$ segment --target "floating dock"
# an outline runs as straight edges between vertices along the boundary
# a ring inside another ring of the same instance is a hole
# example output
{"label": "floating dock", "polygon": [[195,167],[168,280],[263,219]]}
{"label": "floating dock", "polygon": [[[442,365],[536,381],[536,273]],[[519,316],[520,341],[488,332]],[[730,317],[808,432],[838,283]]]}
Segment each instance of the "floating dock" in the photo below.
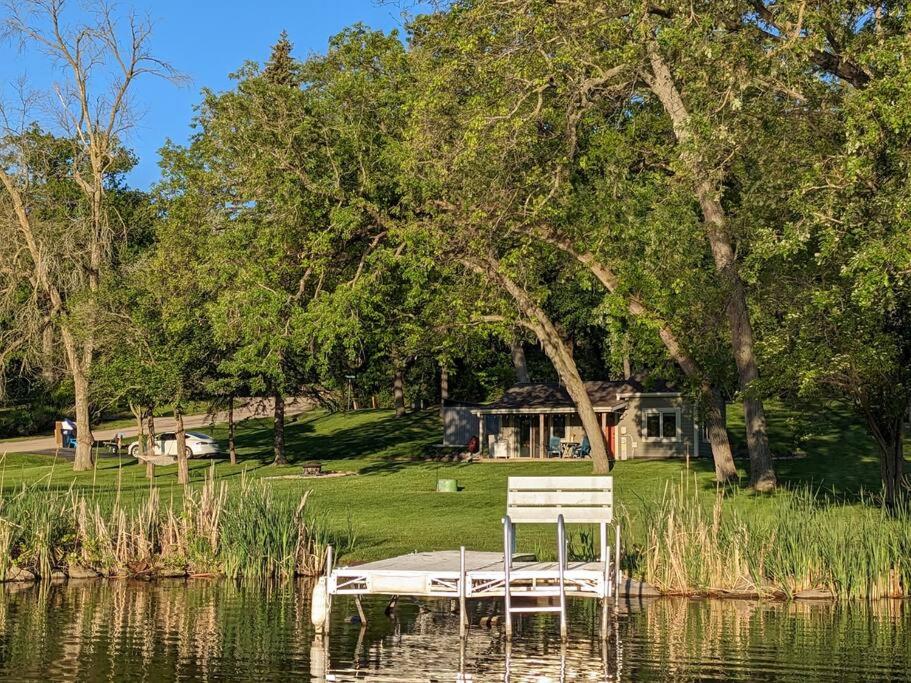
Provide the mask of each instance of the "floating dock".
{"label": "floating dock", "polygon": [[[606,638],[608,604],[611,599],[653,597],[659,593],[648,585],[625,577],[620,571],[620,529],[613,519],[613,495],[612,478],[608,476],[587,477],[509,477],[506,514],[503,518],[503,552],[447,551],[417,552],[351,567],[333,568],[331,547],[327,555],[326,574],[314,588],[312,621],[319,632],[327,630],[333,595],[353,595],[362,621],[367,621],[359,598],[366,595],[404,596],[459,600],[460,636],[467,634],[467,600],[502,598],[506,640],[512,637],[514,614],[547,612],[559,614],[561,638],[567,639],[567,599],[571,597],[597,599],[602,602],[602,633]],[[557,561],[540,561],[533,557],[516,553],[516,523],[527,524],[555,524],[557,532]],[[598,561],[569,561],[566,523],[597,525],[600,531]],[[609,526],[614,530],[613,548],[609,544]]]}
{"label": "floating dock", "polygon": [[[503,553],[457,550],[413,553],[354,566],[335,568],[328,575],[328,591],[330,595],[376,595],[458,599],[505,598],[506,579]],[[564,592],[569,597],[605,598],[615,594],[620,597],[653,597],[660,594],[647,584],[621,576],[615,591],[607,583],[613,579],[605,571],[604,562],[576,562],[568,561],[563,571]],[[527,555],[515,554],[512,559],[510,571],[510,593],[512,597],[546,598],[559,596],[559,563],[536,561]]]}

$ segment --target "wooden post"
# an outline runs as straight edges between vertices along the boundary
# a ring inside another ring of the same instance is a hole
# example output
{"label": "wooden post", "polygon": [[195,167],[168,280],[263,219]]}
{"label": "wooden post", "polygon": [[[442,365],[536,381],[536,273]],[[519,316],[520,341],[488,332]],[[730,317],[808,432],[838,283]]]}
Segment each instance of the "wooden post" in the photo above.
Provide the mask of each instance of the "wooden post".
{"label": "wooden post", "polygon": [[546,458],[547,453],[545,449],[545,417],[542,412],[539,416],[539,458]]}
{"label": "wooden post", "polygon": [[55,424],[54,433],[55,445],[58,449],[63,447],[63,442],[62,421],[56,421]]}
{"label": "wooden post", "polygon": [[367,618],[364,610],[362,604],[361,596],[355,596],[355,602],[358,613],[359,618],[362,625],[367,625]]}

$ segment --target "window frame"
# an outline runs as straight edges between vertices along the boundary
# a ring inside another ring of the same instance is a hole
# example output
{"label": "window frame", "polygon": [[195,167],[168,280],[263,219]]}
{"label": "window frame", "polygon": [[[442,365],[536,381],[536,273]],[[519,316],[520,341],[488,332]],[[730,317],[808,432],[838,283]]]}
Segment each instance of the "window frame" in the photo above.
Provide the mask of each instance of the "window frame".
{"label": "window frame", "polygon": [[[678,406],[673,408],[650,408],[642,410],[641,431],[643,441],[655,443],[679,443],[682,439],[682,429],[681,410]],[[671,437],[664,435],[664,421],[663,417],[666,413],[675,415],[676,434]],[[648,416],[657,414],[659,422],[659,436],[649,436],[648,429]]]}

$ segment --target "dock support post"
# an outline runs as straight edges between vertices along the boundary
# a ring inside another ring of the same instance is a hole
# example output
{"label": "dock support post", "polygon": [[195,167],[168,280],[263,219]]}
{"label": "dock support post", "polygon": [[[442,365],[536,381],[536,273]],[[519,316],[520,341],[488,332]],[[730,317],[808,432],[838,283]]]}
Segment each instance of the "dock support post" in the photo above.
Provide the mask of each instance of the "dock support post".
{"label": "dock support post", "polygon": [[557,518],[558,552],[559,605],[560,607],[560,625],[561,641],[565,643],[567,638],[566,602],[564,573],[566,568],[566,543],[564,519],[561,513]]}
{"label": "dock support post", "polygon": [[511,641],[512,635],[512,613],[510,589],[510,575],[513,543],[512,534],[512,523],[510,517],[506,516],[502,521],[504,529],[504,584],[505,628],[505,635],[507,642]]}
{"label": "dock support post", "polygon": [[362,603],[361,596],[357,595],[355,598],[355,603],[358,613],[359,618],[362,625],[367,625],[367,619]]}
{"label": "dock support post", "polygon": [[459,590],[459,629],[460,637],[463,638],[467,635],[467,628],[468,624],[466,603],[467,588],[466,583],[467,574],[466,570],[465,547],[461,545],[460,550]]}
{"label": "dock support post", "polygon": [[326,565],[327,587],[327,610],[325,629],[325,634],[328,634],[330,630],[332,602],[332,592],[328,589],[334,567],[334,550],[332,545],[328,545],[326,552]]}
{"label": "dock support post", "polygon": [[603,564],[601,607],[601,633],[602,641],[606,642],[608,638],[608,599],[614,595],[614,580],[611,570],[612,562],[610,553],[607,544],[607,526],[606,522],[601,522],[601,553],[600,558]]}
{"label": "dock support post", "polygon": [[616,587],[616,595],[619,597],[622,581],[622,576],[620,566],[620,559],[621,555],[620,546],[621,531],[619,521],[615,527],[615,558],[614,567]]}

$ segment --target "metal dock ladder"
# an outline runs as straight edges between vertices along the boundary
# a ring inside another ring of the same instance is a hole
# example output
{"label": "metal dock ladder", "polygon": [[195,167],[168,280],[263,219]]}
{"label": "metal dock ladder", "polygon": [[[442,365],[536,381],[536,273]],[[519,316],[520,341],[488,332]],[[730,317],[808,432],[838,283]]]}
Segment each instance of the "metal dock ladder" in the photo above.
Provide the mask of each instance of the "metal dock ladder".
{"label": "metal dock ladder", "polygon": [[[620,538],[619,525],[615,525],[616,541],[614,552],[616,560],[612,563],[607,541],[607,526],[613,522],[612,477],[606,476],[587,477],[508,477],[507,513],[503,520],[504,553],[503,557],[504,575],[503,585],[506,639],[511,640],[513,629],[513,615],[523,613],[559,613],[561,639],[566,641],[568,634],[566,609],[567,577],[567,542],[565,526],[566,522],[598,524],[600,531],[600,579],[596,587],[592,586],[602,600],[602,630],[606,622],[607,599],[616,594],[615,585],[619,583],[619,556]],[[557,534],[557,562],[555,568],[548,567],[529,570],[526,565],[513,568],[513,558],[516,548],[515,523],[555,523]],[[513,600],[518,596],[534,599],[558,597],[558,605],[529,605],[513,606]]]}
{"label": "metal dock ladder", "polygon": [[[513,607],[512,602],[512,559],[514,546],[513,523],[508,515],[503,519],[504,531],[504,595],[506,636],[507,640],[511,640],[513,630],[512,625],[512,615],[519,613],[533,613],[558,612],[560,616],[560,633],[563,640],[567,640],[566,599],[565,583],[566,555],[566,548],[565,527],[563,515],[559,514],[557,518],[558,553],[557,574],[557,585],[559,601],[557,605],[527,606]],[[548,596],[549,592],[536,591],[533,585],[531,591],[522,591],[531,598]]]}

